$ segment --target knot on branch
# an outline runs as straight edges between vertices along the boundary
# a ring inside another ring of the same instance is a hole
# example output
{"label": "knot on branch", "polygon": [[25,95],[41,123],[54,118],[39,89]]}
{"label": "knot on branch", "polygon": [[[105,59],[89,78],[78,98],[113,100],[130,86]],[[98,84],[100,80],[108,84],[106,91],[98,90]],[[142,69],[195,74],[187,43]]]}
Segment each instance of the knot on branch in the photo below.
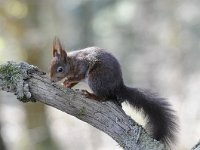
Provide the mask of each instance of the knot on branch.
{"label": "knot on branch", "polygon": [[19,63],[11,62],[10,61],[5,64],[0,65],[0,86],[2,90],[9,92],[14,92],[17,97],[20,101],[25,102],[31,101],[35,102],[35,101],[32,97],[31,99],[31,94],[29,91],[29,86],[27,82],[26,82],[30,77],[33,72],[37,72],[38,70],[38,68],[34,66],[23,62]]}

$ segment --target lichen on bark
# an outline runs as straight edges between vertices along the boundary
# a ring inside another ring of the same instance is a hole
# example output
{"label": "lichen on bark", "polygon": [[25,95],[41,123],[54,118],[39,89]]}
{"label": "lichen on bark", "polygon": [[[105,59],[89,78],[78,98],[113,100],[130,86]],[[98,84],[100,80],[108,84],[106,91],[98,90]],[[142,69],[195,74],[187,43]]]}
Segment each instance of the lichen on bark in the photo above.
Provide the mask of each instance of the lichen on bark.
{"label": "lichen on bark", "polygon": [[32,72],[37,70],[37,67],[36,67],[32,65],[28,65],[28,64],[23,62],[21,63],[8,62],[8,63],[0,65],[0,86],[3,90],[10,91],[15,91],[16,96],[17,94],[17,99],[18,99],[23,102],[27,102],[31,101],[35,102],[35,101],[32,97],[31,99],[31,94],[29,91],[29,86],[26,81],[28,78],[29,80],[29,74]]}

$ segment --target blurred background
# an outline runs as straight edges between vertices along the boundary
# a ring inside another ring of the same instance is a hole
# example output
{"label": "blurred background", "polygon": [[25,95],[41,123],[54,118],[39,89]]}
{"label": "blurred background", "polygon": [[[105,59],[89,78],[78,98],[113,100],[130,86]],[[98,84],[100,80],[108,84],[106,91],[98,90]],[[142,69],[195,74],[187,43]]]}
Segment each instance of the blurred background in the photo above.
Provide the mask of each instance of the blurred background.
{"label": "blurred background", "polygon": [[[169,100],[176,111],[179,118],[180,127],[177,144],[174,147],[175,150],[186,150],[194,146],[200,138],[200,96],[199,92],[200,86],[200,0],[94,0],[5,0],[0,0],[0,64],[9,60],[16,61],[25,61],[38,67],[47,72],[52,55],[52,42],[55,36],[59,37],[65,47],[68,51],[79,49],[95,45],[106,49],[114,55],[120,61],[122,68],[124,80],[127,85],[150,89],[157,92],[161,95]],[[99,131],[87,124],[75,118],[57,110],[39,103],[31,103],[23,104],[16,100],[15,96],[4,92],[0,92],[0,150],[111,150],[120,150],[118,144],[107,135]],[[123,105],[125,111],[139,122],[143,123],[142,117],[132,110],[129,106]],[[74,88],[89,88],[84,84],[79,84]]]}

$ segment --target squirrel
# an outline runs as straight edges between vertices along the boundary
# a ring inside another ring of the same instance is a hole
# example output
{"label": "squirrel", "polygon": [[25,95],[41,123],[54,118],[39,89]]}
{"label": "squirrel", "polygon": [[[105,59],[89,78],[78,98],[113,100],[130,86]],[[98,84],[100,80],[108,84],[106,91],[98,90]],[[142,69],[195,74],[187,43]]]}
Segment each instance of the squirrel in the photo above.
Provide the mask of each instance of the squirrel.
{"label": "squirrel", "polygon": [[136,88],[132,88],[125,85],[123,81],[120,65],[117,59],[111,54],[105,51],[104,49],[96,47],[91,47],[80,50],[70,52],[66,52],[63,48],[59,39],[55,37],[53,44],[53,56],[50,67],[50,78],[52,82],[57,82],[63,79],[66,79],[63,83],[66,88],[71,88],[78,83],[82,81],[86,80],[93,93],[85,92],[85,94],[87,97],[99,100],[107,99],[111,100],[116,103],[120,104],[125,101],[129,103],[133,107],[140,111],[144,112],[145,118],[147,118],[147,123],[146,125],[147,129],[153,137],[155,139],[162,142],[166,145],[170,146],[175,140],[177,128],[178,127],[175,112],[171,108],[170,104],[163,98],[161,98],[150,92],[149,91]]}

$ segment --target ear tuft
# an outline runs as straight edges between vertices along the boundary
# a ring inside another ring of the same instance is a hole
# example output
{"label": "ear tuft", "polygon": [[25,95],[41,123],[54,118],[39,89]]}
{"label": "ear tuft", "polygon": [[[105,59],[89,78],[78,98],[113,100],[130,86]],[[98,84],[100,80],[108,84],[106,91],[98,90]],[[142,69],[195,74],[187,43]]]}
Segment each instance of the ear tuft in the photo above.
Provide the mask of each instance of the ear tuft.
{"label": "ear tuft", "polygon": [[55,37],[53,43],[53,55],[54,57],[58,56],[59,53],[62,48],[60,41],[57,37]]}
{"label": "ear tuft", "polygon": [[63,59],[65,61],[67,57],[67,54],[64,49],[63,49],[60,41],[59,38],[55,37],[53,43],[53,57],[57,57],[59,54],[62,60]]}

